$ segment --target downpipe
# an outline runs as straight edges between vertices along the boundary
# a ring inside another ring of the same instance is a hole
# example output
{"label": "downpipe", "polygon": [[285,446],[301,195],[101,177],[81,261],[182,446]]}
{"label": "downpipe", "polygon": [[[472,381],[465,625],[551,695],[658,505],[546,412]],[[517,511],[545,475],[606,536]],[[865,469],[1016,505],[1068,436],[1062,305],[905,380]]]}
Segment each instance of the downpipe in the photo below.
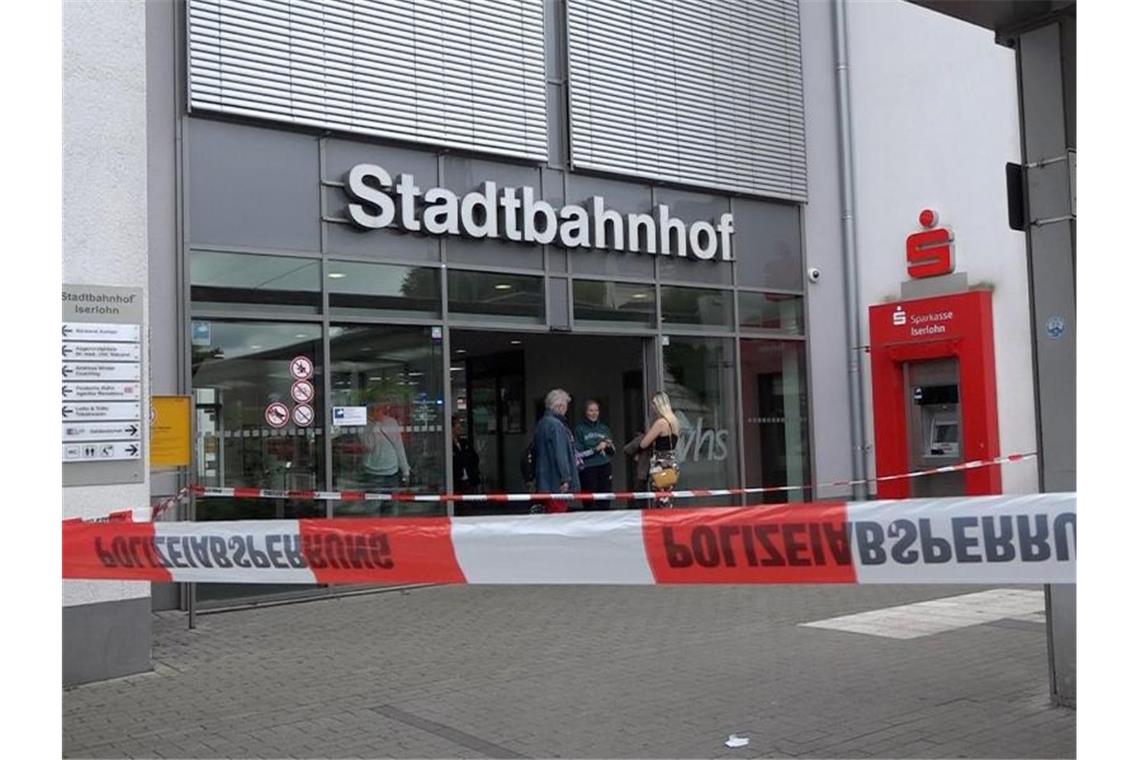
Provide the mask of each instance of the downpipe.
{"label": "downpipe", "polygon": [[[854,182],[851,101],[848,68],[847,0],[833,0],[834,40],[835,47],[840,169],[841,173],[841,223],[844,269],[844,287],[846,315],[849,413],[853,480],[865,481],[867,473],[867,449],[866,445],[860,334],[861,316],[854,216]],[[853,487],[853,500],[867,500],[868,488],[864,482]]]}

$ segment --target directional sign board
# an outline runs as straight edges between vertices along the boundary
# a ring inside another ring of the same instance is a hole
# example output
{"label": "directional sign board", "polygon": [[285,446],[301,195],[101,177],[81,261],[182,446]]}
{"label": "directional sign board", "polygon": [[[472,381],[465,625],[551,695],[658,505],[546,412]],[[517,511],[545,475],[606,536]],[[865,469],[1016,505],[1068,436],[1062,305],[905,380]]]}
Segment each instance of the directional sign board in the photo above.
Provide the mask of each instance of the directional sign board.
{"label": "directional sign board", "polygon": [[136,361],[116,363],[92,362],[70,362],[64,361],[62,368],[62,380],[67,381],[140,381],[140,364]]}
{"label": "directional sign board", "polygon": [[62,337],[66,341],[113,342],[129,342],[138,343],[140,339],[140,325],[133,324],[64,322],[62,329]]}
{"label": "directional sign board", "polygon": [[142,327],[144,312],[142,288],[64,285],[62,295],[61,358],[61,404],[63,477],[65,486],[144,482],[145,473],[142,410]]}
{"label": "directional sign board", "polygon": [[78,422],[87,421],[111,421],[138,422],[141,418],[140,404],[136,402],[84,402],[82,403],[63,403],[62,408],[62,417],[65,422],[74,421]]}
{"label": "directional sign board", "polygon": [[136,400],[140,398],[140,386],[139,382],[121,383],[81,382],[63,383],[62,391],[63,401],[112,400]]}
{"label": "directional sign board", "polygon": [[101,360],[119,362],[139,362],[141,358],[140,344],[120,343],[93,343],[69,342],[65,340],[62,349],[62,356],[65,361],[92,361]]}
{"label": "directional sign board", "polygon": [[65,462],[106,462],[118,460],[129,460],[141,458],[142,444],[138,442],[111,441],[103,442],[63,443],[63,458]]}
{"label": "directional sign board", "polygon": [[79,441],[120,440],[141,440],[141,424],[136,422],[79,423],[65,422],[62,426],[62,439],[64,443]]}

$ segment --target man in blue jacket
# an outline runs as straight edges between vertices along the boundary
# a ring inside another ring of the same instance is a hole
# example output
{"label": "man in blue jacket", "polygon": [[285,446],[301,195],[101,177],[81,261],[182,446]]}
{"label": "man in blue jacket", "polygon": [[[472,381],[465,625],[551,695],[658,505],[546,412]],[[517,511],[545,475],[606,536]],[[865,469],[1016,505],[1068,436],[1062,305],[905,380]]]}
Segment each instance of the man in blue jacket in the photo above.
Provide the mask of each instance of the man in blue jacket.
{"label": "man in blue jacket", "polygon": [[[554,389],[548,393],[545,399],[546,410],[536,427],[533,440],[534,449],[535,489],[537,493],[564,493],[580,491],[580,483],[573,439],[565,417],[570,399],[570,395],[561,389]],[[569,501],[560,500],[550,502],[547,506],[547,512],[564,512],[568,510]]]}
{"label": "man in blue jacket", "polygon": [[[585,405],[585,418],[575,426],[575,440],[577,448],[583,458],[580,478],[583,490],[587,492],[612,492],[612,467],[611,460],[615,450],[610,429],[600,418],[600,404],[591,398]],[[585,510],[607,510],[610,506],[610,500],[584,500]]]}

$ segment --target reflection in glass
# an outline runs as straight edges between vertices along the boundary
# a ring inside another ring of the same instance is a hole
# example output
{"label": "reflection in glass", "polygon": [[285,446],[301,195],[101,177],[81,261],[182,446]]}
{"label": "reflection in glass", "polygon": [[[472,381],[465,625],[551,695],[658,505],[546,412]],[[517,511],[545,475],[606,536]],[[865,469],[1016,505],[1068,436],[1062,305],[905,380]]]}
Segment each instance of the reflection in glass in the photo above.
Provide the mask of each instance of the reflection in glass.
{"label": "reflection in glass", "polygon": [[[330,328],[332,406],[349,408],[346,417],[351,423],[331,428],[333,489],[378,492],[405,491],[439,493],[445,490],[442,344],[440,327],[334,326]],[[434,514],[447,512],[443,503],[400,503],[369,501],[334,503],[335,515],[390,514]],[[363,425],[352,420],[353,414],[364,419]]]}
{"label": "reflection in glass", "polygon": [[707,488],[733,486],[738,482],[736,437],[735,374],[733,340],[726,338],[693,338],[672,336],[669,345],[663,348],[665,389],[681,425],[681,433],[677,448],[681,477],[679,489],[695,487]]}
{"label": "reflection in glass", "polygon": [[[195,411],[196,481],[203,486],[248,487],[281,490],[312,490],[324,487],[323,449],[321,327],[302,323],[237,322],[196,320],[192,346],[192,387]],[[324,517],[326,504],[311,500],[210,498],[199,499],[195,506],[198,521]],[[289,371],[293,358],[307,357],[315,368],[309,381],[315,393],[309,403],[315,417],[309,425],[297,425],[290,414],[298,405],[291,393],[295,380]],[[260,595],[296,587],[249,584],[201,584],[198,598],[208,600]],[[270,424],[266,413],[270,405],[281,405],[290,413]]]}
{"label": "reflection in glass", "polygon": [[574,314],[575,322],[579,324],[592,322],[613,323],[631,323],[652,326],[656,323],[655,289],[651,283],[643,284],[618,283],[605,281],[575,280],[573,284]]}
{"label": "reflection in glass", "polygon": [[330,310],[341,314],[364,313],[380,310],[390,314],[406,313],[410,316],[440,315],[440,271],[434,268],[338,261],[329,261],[327,269]]}
{"label": "reflection in glass", "polygon": [[802,335],[804,331],[803,304],[803,297],[799,295],[749,292],[742,291],[738,293],[741,327],[752,328],[781,332],[789,334]]}
{"label": "reflection in glass", "polygon": [[[744,445],[746,485],[751,487],[808,485],[810,481],[810,467],[805,345],[802,341],[742,339],[740,343],[742,395],[744,407]],[[763,495],[758,501],[769,502],[802,501],[811,496],[805,489]]]}
{"label": "reflection in glass", "polygon": [[254,311],[261,307],[271,306],[275,311],[295,311],[303,313],[317,313],[321,303],[320,261],[314,259],[207,251],[192,251],[190,257],[191,299],[196,305],[213,304],[226,304],[229,309],[239,308]]}
{"label": "reflection in glass", "polygon": [[542,277],[512,275],[456,270],[448,270],[448,287],[449,309],[452,314],[475,315],[486,315],[495,317],[495,321],[537,323],[545,321],[545,303]]}
{"label": "reflection in glass", "polygon": [[674,324],[713,329],[731,329],[734,325],[731,291],[683,287],[665,286],[661,288],[661,306],[663,324]]}

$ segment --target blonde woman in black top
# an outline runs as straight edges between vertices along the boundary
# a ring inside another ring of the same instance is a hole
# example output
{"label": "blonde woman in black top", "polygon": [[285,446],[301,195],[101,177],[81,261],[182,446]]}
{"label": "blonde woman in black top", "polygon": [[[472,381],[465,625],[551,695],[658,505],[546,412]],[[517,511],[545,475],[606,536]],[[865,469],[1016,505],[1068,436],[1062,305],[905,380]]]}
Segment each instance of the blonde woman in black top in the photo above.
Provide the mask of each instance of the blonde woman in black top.
{"label": "blonde woman in black top", "polygon": [[672,409],[669,397],[665,392],[658,392],[651,398],[651,406],[655,415],[655,419],[640,441],[639,450],[652,450],[648,487],[660,494],[657,498],[657,506],[667,507],[671,505],[671,493],[676,484],[679,474],[675,453],[681,425]]}

